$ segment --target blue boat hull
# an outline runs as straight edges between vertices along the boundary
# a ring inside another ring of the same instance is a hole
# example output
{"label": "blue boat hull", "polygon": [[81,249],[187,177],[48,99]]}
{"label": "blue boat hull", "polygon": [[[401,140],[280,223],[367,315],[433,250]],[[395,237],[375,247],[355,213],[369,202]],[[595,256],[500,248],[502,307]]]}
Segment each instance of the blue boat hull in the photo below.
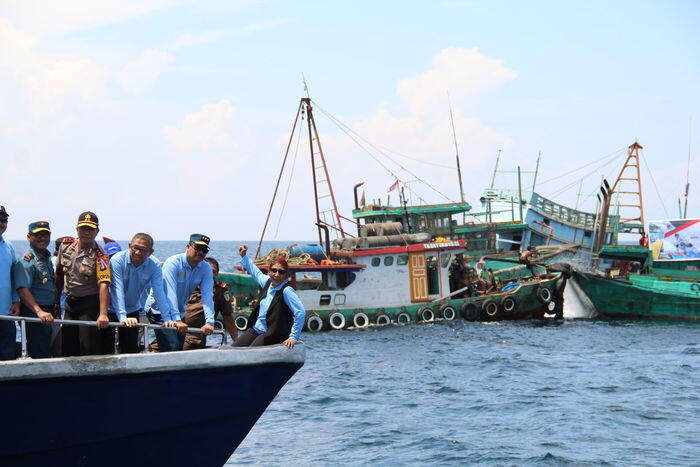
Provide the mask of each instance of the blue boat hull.
{"label": "blue boat hull", "polygon": [[80,466],[169,465],[221,466],[226,462],[285,383],[303,364],[296,362],[277,363],[258,365],[128,374],[67,377],[0,382],[0,400],[5,402],[5,420],[0,429],[0,466],[43,466],[52,465]]}

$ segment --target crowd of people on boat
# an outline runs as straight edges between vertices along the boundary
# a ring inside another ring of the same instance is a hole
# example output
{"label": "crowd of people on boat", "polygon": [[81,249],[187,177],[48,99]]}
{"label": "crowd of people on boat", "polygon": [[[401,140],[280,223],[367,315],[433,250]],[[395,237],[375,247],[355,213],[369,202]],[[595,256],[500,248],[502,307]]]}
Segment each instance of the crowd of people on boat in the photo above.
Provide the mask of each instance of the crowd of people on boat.
{"label": "crowd of people on boat", "polygon": [[[156,340],[148,346],[159,352],[200,349],[206,347],[206,337],[214,332],[217,315],[237,347],[282,344],[292,349],[298,340],[305,320],[305,310],[289,281],[289,267],[284,257],[272,258],[267,276],[247,256],[247,245],[240,246],[241,263],[260,285],[261,291],[246,330],[239,336],[234,321],[231,297],[227,284],[217,281],[219,265],[216,259],[207,256],[210,250],[210,237],[196,233],[191,235],[183,253],[171,256],[162,263],[154,256],[154,241],[151,235],[142,232],[134,234],[125,251],[115,242],[106,243],[104,249],[95,241],[100,228],[97,215],[89,210],[80,214],[76,227],[76,237],[61,237],[55,240],[55,251],[53,257],[48,249],[51,242],[51,230],[48,221],[33,221],[28,227],[29,250],[22,256],[16,257],[14,247],[3,237],[8,225],[9,215],[4,206],[0,206],[0,314],[41,319],[41,323],[26,322],[27,353],[30,358],[47,358],[61,356],[105,355],[118,353],[138,353],[143,347],[139,345],[140,322],[163,326],[154,330]],[[16,321],[0,319],[0,360],[17,359]],[[54,320],[95,322],[95,326],[56,324]]]}

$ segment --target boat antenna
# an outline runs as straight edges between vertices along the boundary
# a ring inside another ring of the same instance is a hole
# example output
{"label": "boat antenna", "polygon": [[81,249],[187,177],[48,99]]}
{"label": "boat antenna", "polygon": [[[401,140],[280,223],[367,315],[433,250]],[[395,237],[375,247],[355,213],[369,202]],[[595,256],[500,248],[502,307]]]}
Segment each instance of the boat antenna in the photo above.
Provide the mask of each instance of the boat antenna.
{"label": "boat antenna", "polygon": [[493,189],[494,187],[496,174],[498,170],[498,167],[501,153],[501,149],[499,149],[497,155],[496,163],[495,166],[493,174],[490,188]]}
{"label": "boat antenna", "polygon": [[536,168],[534,174],[532,189],[533,194],[535,191],[536,182],[539,168],[541,157],[541,151],[539,151],[538,154],[537,162],[536,163]]}
{"label": "boat antenna", "polygon": [[686,177],[685,194],[685,201],[684,205],[683,218],[687,218],[687,212],[689,189],[690,185],[689,182],[689,178],[691,155],[691,147],[692,125],[692,117],[689,123],[689,134],[688,153],[688,157]]}
{"label": "boat antenna", "polygon": [[310,95],[307,83],[303,71],[302,74],[302,79],[304,87],[304,91],[309,99],[310,99]]}
{"label": "boat antenna", "polygon": [[[461,172],[460,161],[456,136],[456,132],[454,123],[453,114],[449,92],[448,90],[447,93],[448,103],[449,109],[452,129],[455,148],[456,158],[456,163],[459,182],[461,201],[463,203],[465,202],[465,198],[464,194],[463,183]],[[462,216],[465,216],[464,212]]]}

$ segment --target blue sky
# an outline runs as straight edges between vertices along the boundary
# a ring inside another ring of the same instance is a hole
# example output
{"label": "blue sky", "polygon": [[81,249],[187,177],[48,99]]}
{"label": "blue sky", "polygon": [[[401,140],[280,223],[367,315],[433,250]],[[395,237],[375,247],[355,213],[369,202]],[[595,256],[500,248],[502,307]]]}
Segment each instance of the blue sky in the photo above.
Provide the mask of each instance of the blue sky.
{"label": "blue sky", "polygon": [[[258,238],[299,97],[303,97],[302,73],[306,76],[312,97],[324,109],[374,143],[424,161],[453,166],[454,152],[447,103],[448,90],[453,104],[467,200],[474,205],[490,178],[497,150],[502,149],[503,168],[533,169],[538,150],[543,153],[541,180],[551,180],[537,190],[572,206],[576,201],[578,172],[558,180],[557,176],[639,140],[654,180],[643,169],[646,219],[675,217],[685,175],[690,135],[692,146],[690,216],[700,217],[700,168],[697,149],[700,145],[700,32],[700,3],[691,1],[647,2],[491,2],[457,1],[434,2],[126,1],[113,4],[84,1],[6,1],[0,4],[0,99],[0,137],[3,149],[0,201],[12,215],[7,237],[22,238],[28,223],[39,218],[51,221],[57,234],[71,234],[77,214],[89,208],[99,214],[104,235],[127,239],[134,231],[147,231],[162,239],[184,239],[192,231],[202,231],[219,240]],[[349,216],[354,182],[366,181],[367,198],[386,197],[392,177],[317,110],[316,116],[341,211]],[[284,214],[275,209],[271,239],[302,239],[315,237],[307,151],[300,150]],[[405,182],[418,174],[453,200],[459,197],[454,170],[394,156],[410,173],[384,160]],[[612,177],[617,162],[584,179],[583,192],[592,193],[603,174]],[[419,183],[410,184],[416,194],[433,203],[447,200]],[[502,176],[500,186],[514,186],[514,180]],[[558,188],[574,183],[574,188],[562,193]],[[664,199],[665,211],[654,184]]]}

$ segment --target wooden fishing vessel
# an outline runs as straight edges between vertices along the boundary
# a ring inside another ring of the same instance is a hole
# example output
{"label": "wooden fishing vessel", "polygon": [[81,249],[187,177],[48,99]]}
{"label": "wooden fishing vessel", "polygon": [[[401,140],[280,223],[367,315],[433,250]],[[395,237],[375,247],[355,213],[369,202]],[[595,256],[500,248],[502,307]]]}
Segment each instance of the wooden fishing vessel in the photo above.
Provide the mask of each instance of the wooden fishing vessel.
{"label": "wooden fishing vessel", "polygon": [[[610,317],[665,318],[700,319],[700,253],[694,245],[700,243],[700,219],[686,219],[645,223],[639,163],[639,151],[643,147],[637,142],[629,146],[628,156],[612,188],[606,181],[602,189],[603,198],[600,208],[598,229],[604,229],[610,207],[616,205],[632,208],[620,222],[620,231],[642,234],[641,243],[649,243],[644,245],[602,247],[599,242],[595,247],[597,254],[592,265],[595,272],[580,269],[574,271],[574,280],[598,313]],[[628,200],[621,200],[613,201],[616,194],[626,195]]]}
{"label": "wooden fishing vessel", "polygon": [[[490,256],[479,262],[483,254],[476,256],[467,251],[470,242],[455,235],[451,217],[471,209],[467,202],[407,207],[404,202],[400,209],[360,209],[357,202],[357,189],[361,184],[355,186],[356,210],[352,212],[355,220],[339,215],[329,173],[319,140],[310,99],[303,98],[298,113],[306,116],[310,138],[311,158],[318,236],[317,256],[295,254],[292,247],[282,252],[294,260],[290,265],[291,281],[307,311],[306,329],[313,332],[329,329],[362,328],[372,325],[403,324],[462,318],[472,320],[494,320],[544,316],[546,312],[555,313],[566,282],[561,273],[549,271],[543,263],[529,269],[521,264],[513,265],[516,253],[505,254],[499,269],[511,269],[511,277],[501,279],[491,266],[502,259]],[[245,328],[250,309],[241,308],[236,318],[237,327]],[[257,258],[257,265],[265,272],[267,258]],[[478,253],[502,253],[493,248],[486,248]],[[354,223],[353,229],[345,229],[342,221]],[[329,240],[332,233],[337,237],[334,241]],[[283,164],[277,186],[284,170]],[[481,263],[478,272],[475,263]]]}

